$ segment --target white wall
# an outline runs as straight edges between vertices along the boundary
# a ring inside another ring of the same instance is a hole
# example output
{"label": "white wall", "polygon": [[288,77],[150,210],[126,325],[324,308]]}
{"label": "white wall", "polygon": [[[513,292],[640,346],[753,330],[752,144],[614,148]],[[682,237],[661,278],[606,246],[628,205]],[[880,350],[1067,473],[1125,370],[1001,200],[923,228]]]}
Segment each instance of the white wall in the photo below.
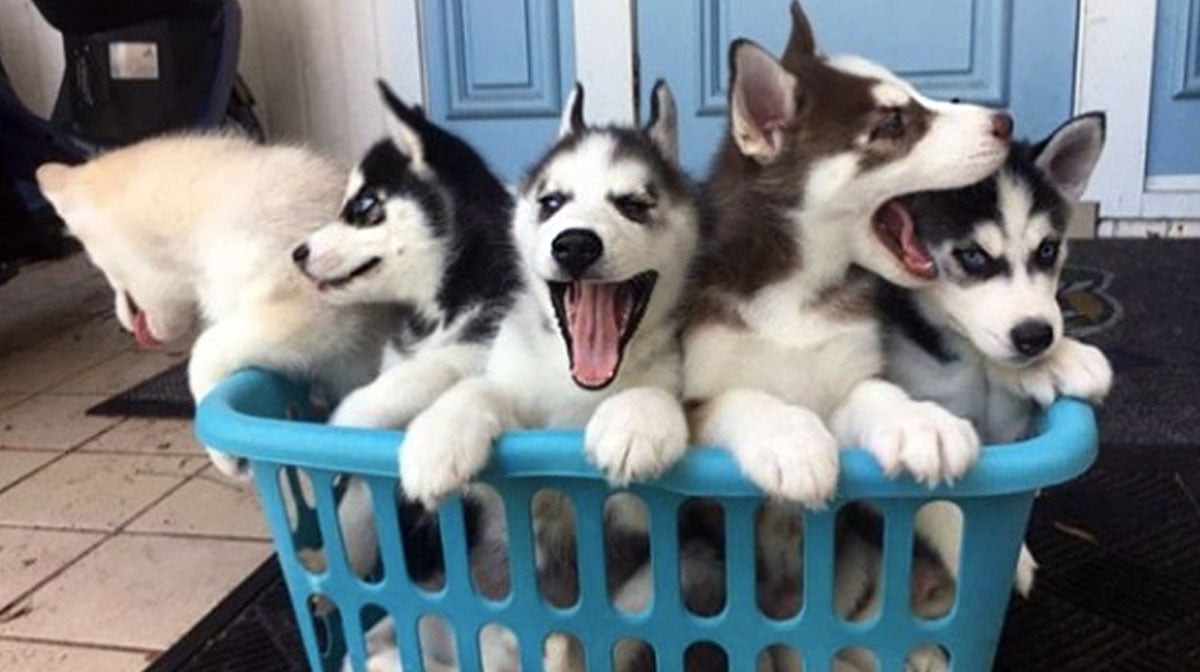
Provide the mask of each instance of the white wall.
{"label": "white wall", "polygon": [[[351,162],[383,132],[383,113],[373,81],[383,75],[406,99],[423,101],[416,0],[353,0],[347,3],[324,0],[242,0],[243,34],[240,70],[257,100],[256,112],[273,140],[304,140],[322,151]],[[30,0],[0,0],[0,56],[18,94],[36,113],[49,114],[63,69],[59,35],[41,19]]]}

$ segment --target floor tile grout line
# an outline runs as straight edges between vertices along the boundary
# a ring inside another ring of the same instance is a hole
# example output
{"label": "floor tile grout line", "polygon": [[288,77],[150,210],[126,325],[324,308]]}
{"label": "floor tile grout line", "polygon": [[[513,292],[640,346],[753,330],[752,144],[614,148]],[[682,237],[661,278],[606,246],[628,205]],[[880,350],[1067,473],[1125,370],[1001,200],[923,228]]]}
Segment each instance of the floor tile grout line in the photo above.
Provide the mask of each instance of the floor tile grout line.
{"label": "floor tile grout line", "polygon": [[[70,395],[65,395],[51,392],[51,390],[64,384],[73,378],[81,376],[102,365],[116,358],[117,354],[110,354],[108,357],[100,360],[93,364],[72,372],[63,377],[36,390],[31,393],[34,397],[47,395],[64,396],[83,396],[82,394]],[[2,356],[18,355],[26,350],[24,348]]]}
{"label": "floor tile grout line", "polygon": [[128,527],[131,523],[183,487],[191,478],[205,469],[208,465],[203,465],[190,475],[181,479],[180,482],[170,488],[163,494],[152,501],[147,505],[136,511],[121,524],[112,529],[102,532],[103,536],[79,555],[31,587],[3,605],[0,605],[0,609],[7,609],[10,605],[27,598],[59,577],[69,568],[73,567],[103,544],[114,538]]}
{"label": "floor tile grout line", "polygon": [[160,649],[136,647],[99,643],[73,641],[23,636],[0,635],[0,642],[9,642],[59,646],[68,648],[87,649],[146,655],[151,654],[161,654],[164,650]]}
{"label": "floor tile grout line", "polygon": [[[57,456],[7,485],[0,487],[0,495],[4,494],[15,487],[62,460],[69,455],[75,454],[82,446],[106,433],[115,427],[125,422],[130,418],[124,418],[98,431],[87,438],[60,452]],[[26,452],[51,452],[50,448],[40,451],[25,448]],[[12,448],[5,446],[9,449],[22,450],[21,448]]]}

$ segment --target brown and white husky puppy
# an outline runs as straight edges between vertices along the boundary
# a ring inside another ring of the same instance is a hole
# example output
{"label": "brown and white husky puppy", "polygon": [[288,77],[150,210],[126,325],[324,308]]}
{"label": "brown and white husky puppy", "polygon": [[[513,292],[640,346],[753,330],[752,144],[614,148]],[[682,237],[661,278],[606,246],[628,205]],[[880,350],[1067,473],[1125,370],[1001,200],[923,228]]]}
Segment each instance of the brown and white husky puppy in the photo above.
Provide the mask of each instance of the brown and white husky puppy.
{"label": "brown and white husky puppy", "polygon": [[840,447],[863,447],[873,453],[889,476],[905,471],[929,485],[961,477],[978,456],[979,440],[970,424],[933,403],[916,401],[885,378],[879,318],[871,299],[873,278],[859,266],[902,286],[922,284],[936,275],[934,261],[914,235],[912,220],[895,199],[916,191],[959,187],[991,175],[1006,158],[1012,129],[1010,117],[979,106],[932,101],[882,67],[856,57],[828,57],[817,52],[811,28],[798,3],[792,3],[793,31],[781,61],[747,39],[732,44],[729,131],[714,161],[705,192],[713,229],[685,327],[685,392],[697,441],[729,448],[747,477],[771,497],[820,507],[835,494]]}

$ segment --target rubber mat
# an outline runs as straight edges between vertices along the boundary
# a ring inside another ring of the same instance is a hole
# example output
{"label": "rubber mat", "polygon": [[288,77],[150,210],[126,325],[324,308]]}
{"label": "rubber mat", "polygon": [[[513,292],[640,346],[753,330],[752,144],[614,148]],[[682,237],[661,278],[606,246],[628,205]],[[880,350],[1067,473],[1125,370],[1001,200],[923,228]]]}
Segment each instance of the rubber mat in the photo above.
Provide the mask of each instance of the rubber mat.
{"label": "rubber mat", "polygon": [[185,361],[129,388],[97,404],[86,411],[88,415],[181,419],[192,419],[195,414],[195,407],[187,382],[187,362]]}

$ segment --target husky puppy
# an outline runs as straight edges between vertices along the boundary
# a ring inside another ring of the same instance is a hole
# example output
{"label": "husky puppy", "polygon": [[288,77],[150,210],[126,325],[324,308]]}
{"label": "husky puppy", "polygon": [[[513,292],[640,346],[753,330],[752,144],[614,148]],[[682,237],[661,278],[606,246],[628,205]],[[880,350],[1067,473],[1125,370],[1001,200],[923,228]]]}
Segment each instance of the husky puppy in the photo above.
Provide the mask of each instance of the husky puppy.
{"label": "husky puppy", "polygon": [[895,198],[914,191],[963,186],[995,172],[1007,154],[1013,121],[1006,115],[975,106],[933,102],[878,65],[853,57],[830,58],[817,54],[810,25],[798,3],[792,3],[793,29],[782,63],[747,39],[731,45],[730,131],[714,161],[705,193],[713,214],[712,248],[702,263],[685,331],[685,391],[698,441],[729,447],[747,477],[772,497],[820,507],[833,496],[837,484],[839,446],[862,446],[874,454],[888,475],[904,471],[929,484],[959,478],[976,460],[980,443],[970,424],[931,402],[918,402],[882,377],[884,364],[878,317],[871,302],[872,279],[851,267],[856,263],[898,284],[920,284],[937,273],[932,259],[915,238],[910,222],[896,215]]}
{"label": "husky puppy", "polygon": [[339,218],[315,231],[291,253],[296,264],[329,302],[338,305],[389,304],[396,313],[396,329],[391,335],[384,354],[384,372],[370,384],[352,392],[341,401],[329,421],[337,425],[388,428],[401,428],[458,379],[481,372],[487,349],[520,281],[507,230],[513,200],[483,159],[470,145],[425,119],[420,110],[406,105],[382,82],[378,83],[386,107],[388,136],[372,147],[351,174]]}
{"label": "husky puppy", "polygon": [[[1048,405],[1058,394],[1101,402],[1111,386],[1112,370],[1101,350],[1063,335],[1063,318],[1056,299],[1058,280],[1067,255],[1065,231],[1072,206],[1079,200],[1103,148],[1104,116],[1095,112],[1074,117],[1037,144],[1015,143],[1003,169],[979,183],[956,190],[919,193],[902,199],[899,205],[914,223],[916,233],[938,266],[938,281],[916,289],[882,288],[879,306],[886,320],[887,376],[916,398],[934,401],[973,423],[986,443],[1006,443],[1028,437],[1037,407]],[[950,568],[957,573],[961,522],[955,513],[937,505],[923,508],[917,524],[938,548]],[[1023,595],[1031,591],[1036,563],[1023,547],[1015,585]]]}
{"label": "husky puppy", "polygon": [[688,428],[679,402],[680,362],[677,313],[699,234],[692,189],[677,164],[675,105],[669,89],[661,82],[654,87],[651,119],[644,129],[588,127],[583,120],[583,89],[577,85],[564,114],[558,142],[529,170],[519,188],[511,232],[523,275],[523,287],[500,326],[483,375],[460,382],[411,423],[399,459],[404,495],[432,507],[442,498],[459,490],[487,464],[493,440],[506,430],[521,427],[585,427],[586,454],[617,485],[661,474],[685,452]]}
{"label": "husky puppy", "polygon": [[[387,137],[372,146],[351,174],[339,218],[313,232],[292,251],[292,260],[328,302],[339,306],[377,305],[390,307],[391,329],[383,352],[383,371],[375,380],[344,397],[331,416],[331,425],[399,429],[461,378],[482,372],[487,349],[520,281],[507,231],[513,200],[481,156],[464,141],[427,120],[419,108],[407,106],[381,81],[378,86],[386,109]],[[364,482],[352,479],[338,507],[351,567],[361,576],[371,572],[377,556],[370,496]],[[422,521],[423,538],[437,538],[436,519]],[[403,515],[419,517],[421,505],[408,505]]]}
{"label": "husky puppy", "polygon": [[[193,346],[188,374],[191,391],[197,403],[224,378],[242,367],[259,366],[313,379],[339,396],[369,381],[376,374],[383,335],[375,306],[332,306],[295,270],[288,255],[297,242],[329,220],[337,210],[345,174],[340,167],[298,146],[259,146],[247,138],[226,134],[161,136],[108,152],[76,168],[49,162],[36,173],[41,189],[107,279],[114,292],[117,319],[145,348],[184,339],[198,314],[205,328]],[[245,476],[243,463],[210,449],[214,463],[226,475]]]}

